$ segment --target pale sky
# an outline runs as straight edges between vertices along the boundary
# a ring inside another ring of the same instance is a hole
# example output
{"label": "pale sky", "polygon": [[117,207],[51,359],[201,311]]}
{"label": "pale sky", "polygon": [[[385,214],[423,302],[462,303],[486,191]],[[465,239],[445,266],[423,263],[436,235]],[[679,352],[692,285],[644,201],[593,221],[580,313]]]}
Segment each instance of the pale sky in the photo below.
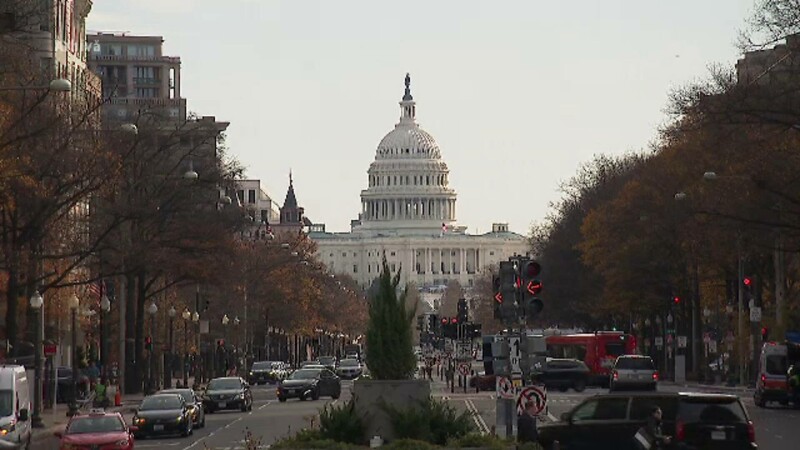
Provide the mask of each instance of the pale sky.
{"label": "pale sky", "polygon": [[667,117],[664,112],[670,88],[703,78],[710,63],[734,64],[739,55],[734,43],[755,0],[497,0],[315,0],[96,0],[89,18],[88,30],[164,36],[166,55],[182,57],[182,91],[191,111],[232,122],[227,132],[229,149],[247,168],[247,178],[257,178],[278,203],[283,203],[291,168],[298,200],[312,221],[326,223],[329,230],[346,231],[360,209],[359,192],[367,186],[367,171],[379,142],[397,123],[405,73],[410,71],[419,124],[436,138],[450,169],[450,183],[458,192],[457,220],[472,233],[489,231],[492,222],[508,222],[513,230],[527,235],[530,224],[545,217],[549,203],[558,199],[558,184],[574,175],[579,164],[600,153],[616,154],[645,149]]}

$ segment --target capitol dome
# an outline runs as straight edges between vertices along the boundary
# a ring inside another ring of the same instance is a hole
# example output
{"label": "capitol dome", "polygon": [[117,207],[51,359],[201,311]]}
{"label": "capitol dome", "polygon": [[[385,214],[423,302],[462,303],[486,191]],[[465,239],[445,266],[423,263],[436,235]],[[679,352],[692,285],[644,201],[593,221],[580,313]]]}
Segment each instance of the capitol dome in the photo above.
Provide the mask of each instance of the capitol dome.
{"label": "capitol dome", "polygon": [[368,188],[361,193],[362,209],[359,222],[362,230],[377,230],[381,233],[438,233],[455,223],[455,211],[456,193],[449,185],[449,169],[442,159],[440,149],[433,136],[421,128],[416,121],[416,103],[413,98],[410,87],[411,79],[407,73],[405,80],[405,92],[400,102],[401,114],[399,122],[378,144],[374,161],[368,171]]}

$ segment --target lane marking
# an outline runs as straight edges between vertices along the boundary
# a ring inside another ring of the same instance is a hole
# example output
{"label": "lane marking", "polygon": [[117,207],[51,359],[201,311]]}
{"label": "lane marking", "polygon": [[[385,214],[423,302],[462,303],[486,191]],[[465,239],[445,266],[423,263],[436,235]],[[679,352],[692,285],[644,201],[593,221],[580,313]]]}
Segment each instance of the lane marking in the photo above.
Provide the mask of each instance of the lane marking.
{"label": "lane marking", "polygon": [[490,430],[481,414],[478,411],[471,399],[466,399],[464,401],[468,410],[472,413],[473,419],[482,435],[488,434]]}
{"label": "lane marking", "polygon": [[232,425],[237,422],[241,421],[242,419],[242,417],[238,417],[238,418],[227,424],[223,427],[223,429],[227,429]]}
{"label": "lane marking", "polygon": [[557,422],[559,421],[553,414],[548,411],[547,414],[548,419],[549,419],[553,422]]}

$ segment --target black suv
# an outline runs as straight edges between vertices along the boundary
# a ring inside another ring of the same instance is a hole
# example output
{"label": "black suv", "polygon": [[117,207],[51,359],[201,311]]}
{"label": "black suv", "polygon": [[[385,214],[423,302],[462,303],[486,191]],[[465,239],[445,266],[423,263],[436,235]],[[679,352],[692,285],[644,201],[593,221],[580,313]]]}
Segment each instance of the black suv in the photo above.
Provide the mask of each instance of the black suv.
{"label": "black suv", "polygon": [[539,439],[545,448],[553,448],[554,441],[559,441],[561,450],[604,449],[624,450],[637,448],[633,437],[639,428],[645,424],[653,406],[659,406],[663,413],[663,434],[673,437],[672,443],[664,448],[681,450],[700,449],[750,450],[758,448],[755,439],[753,424],[738,397],[731,395],[695,393],[652,393],[644,394],[632,393],[628,394],[601,394],[590,397],[562,416],[559,422],[541,425],[539,429]]}
{"label": "black suv", "polygon": [[206,412],[213,413],[218,410],[231,409],[238,409],[243,412],[252,410],[253,400],[249,384],[240,377],[221,377],[212,379],[206,387],[202,400]]}

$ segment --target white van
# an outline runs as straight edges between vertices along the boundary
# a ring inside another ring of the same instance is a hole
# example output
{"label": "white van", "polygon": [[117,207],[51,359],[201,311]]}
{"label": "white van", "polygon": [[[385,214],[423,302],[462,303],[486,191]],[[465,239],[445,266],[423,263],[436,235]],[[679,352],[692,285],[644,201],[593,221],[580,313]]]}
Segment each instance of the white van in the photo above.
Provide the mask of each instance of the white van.
{"label": "white van", "polygon": [[29,448],[31,440],[31,423],[30,419],[31,407],[31,400],[30,385],[25,367],[17,365],[0,365],[0,449],[9,448]]}

